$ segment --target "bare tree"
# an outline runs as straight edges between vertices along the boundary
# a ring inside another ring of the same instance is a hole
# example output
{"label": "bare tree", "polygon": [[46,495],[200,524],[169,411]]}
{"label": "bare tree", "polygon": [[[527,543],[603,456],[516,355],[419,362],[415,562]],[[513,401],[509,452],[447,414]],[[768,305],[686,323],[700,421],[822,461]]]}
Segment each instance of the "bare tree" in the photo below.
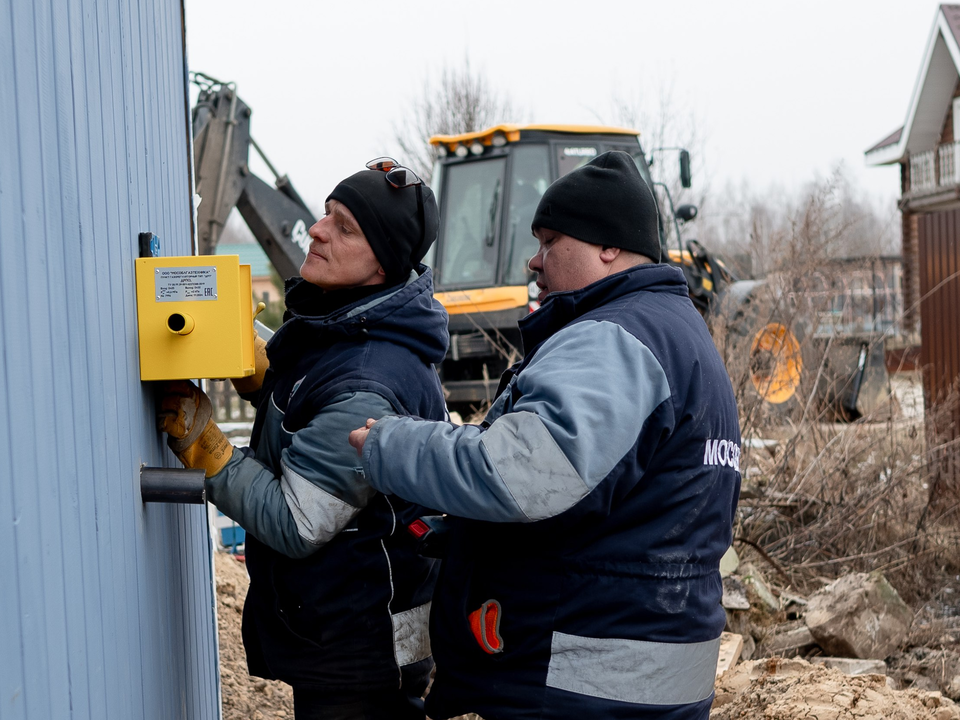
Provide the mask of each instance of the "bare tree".
{"label": "bare tree", "polygon": [[760,192],[744,181],[738,185],[727,184],[713,197],[709,209],[701,214],[698,231],[705,246],[730,258],[737,256],[748,258],[753,275],[760,276],[783,269],[798,259],[787,249],[803,246],[803,253],[815,253],[824,258],[860,258],[899,254],[900,229],[895,204],[870,196],[853,182],[842,167],[838,166],[829,177],[813,181],[794,191],[773,184]]}
{"label": "bare tree", "polygon": [[434,135],[451,135],[477,131],[496,124],[517,121],[516,110],[510,98],[492,87],[484,74],[471,68],[469,59],[465,58],[460,67],[444,66],[438,82],[429,76],[424,82],[422,95],[412,100],[402,122],[394,127],[395,140],[399,148],[402,161],[429,182],[437,155],[437,149],[429,144],[429,138]]}

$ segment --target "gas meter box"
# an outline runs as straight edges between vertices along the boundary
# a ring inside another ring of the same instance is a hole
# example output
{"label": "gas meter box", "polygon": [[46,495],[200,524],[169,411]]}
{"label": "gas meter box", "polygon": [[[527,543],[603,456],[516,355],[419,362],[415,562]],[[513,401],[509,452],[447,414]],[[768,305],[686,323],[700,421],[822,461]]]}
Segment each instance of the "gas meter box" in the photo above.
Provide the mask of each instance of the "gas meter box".
{"label": "gas meter box", "polygon": [[251,269],[249,265],[240,265],[238,255],[151,257],[136,259],[137,304],[141,381],[205,378],[210,379],[238,378],[255,374]]}

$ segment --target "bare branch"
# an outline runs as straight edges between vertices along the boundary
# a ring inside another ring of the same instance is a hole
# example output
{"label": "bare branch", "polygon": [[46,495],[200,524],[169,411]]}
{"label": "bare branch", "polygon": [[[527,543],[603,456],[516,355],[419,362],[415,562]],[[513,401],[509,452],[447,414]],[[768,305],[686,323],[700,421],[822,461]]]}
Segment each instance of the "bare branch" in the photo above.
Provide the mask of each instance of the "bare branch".
{"label": "bare branch", "polygon": [[400,159],[428,182],[431,178],[433,165],[437,157],[436,148],[429,144],[429,137],[436,135],[452,135],[477,131],[496,124],[518,121],[517,112],[511,99],[495,90],[481,71],[473,71],[468,58],[458,67],[446,66],[442,69],[439,80],[429,77],[424,81],[422,95],[412,100],[402,122],[394,126],[395,140],[399,148]]}

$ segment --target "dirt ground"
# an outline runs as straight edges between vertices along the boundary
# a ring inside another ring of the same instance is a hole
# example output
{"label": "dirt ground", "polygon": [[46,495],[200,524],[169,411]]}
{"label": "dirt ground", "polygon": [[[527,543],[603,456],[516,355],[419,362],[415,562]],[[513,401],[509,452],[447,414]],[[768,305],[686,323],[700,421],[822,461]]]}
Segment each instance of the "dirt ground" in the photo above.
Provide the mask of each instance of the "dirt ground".
{"label": "dirt ground", "polygon": [[248,674],[241,636],[241,612],[248,585],[248,579],[244,565],[228,553],[215,553],[215,559],[223,716],[224,720],[290,720],[294,717],[292,691],[288,685],[277,681],[268,681],[252,677]]}
{"label": "dirt ground", "polygon": [[[763,659],[738,664],[719,679],[711,720],[733,720],[737,718],[764,718],[768,720],[954,720],[960,720],[960,707],[939,693],[912,689],[897,691],[890,688],[888,679],[880,675],[852,676],[798,659]],[[292,692],[286,684],[249,677],[247,671],[240,630],[241,611],[248,581],[244,565],[225,552],[215,555],[223,710],[224,720],[293,720]]]}
{"label": "dirt ground", "polygon": [[838,670],[811,664],[801,659],[768,659],[740,663],[727,672],[718,680],[711,720],[732,720],[736,718],[762,718],[772,720],[960,720],[960,707],[939,693],[912,689],[897,691],[888,687],[888,679],[882,675],[847,676]]}
{"label": "dirt ground", "polygon": [[[292,720],[294,716],[292,690],[288,685],[278,681],[268,681],[248,675],[241,634],[241,616],[243,604],[249,581],[243,564],[228,553],[218,552],[215,556],[215,560],[223,715],[223,720]],[[475,715],[466,715],[452,720],[483,720]]]}

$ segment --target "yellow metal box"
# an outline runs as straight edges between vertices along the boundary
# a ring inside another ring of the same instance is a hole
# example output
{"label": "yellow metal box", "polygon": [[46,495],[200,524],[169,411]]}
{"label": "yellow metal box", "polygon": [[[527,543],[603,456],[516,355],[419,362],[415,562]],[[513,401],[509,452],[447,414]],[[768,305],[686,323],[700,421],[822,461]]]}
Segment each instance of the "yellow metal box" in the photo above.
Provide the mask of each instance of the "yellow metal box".
{"label": "yellow metal box", "polygon": [[240,265],[238,255],[158,257],[137,258],[136,265],[137,304],[141,381],[202,378],[217,379],[244,377],[255,373],[252,287],[250,265]]}

